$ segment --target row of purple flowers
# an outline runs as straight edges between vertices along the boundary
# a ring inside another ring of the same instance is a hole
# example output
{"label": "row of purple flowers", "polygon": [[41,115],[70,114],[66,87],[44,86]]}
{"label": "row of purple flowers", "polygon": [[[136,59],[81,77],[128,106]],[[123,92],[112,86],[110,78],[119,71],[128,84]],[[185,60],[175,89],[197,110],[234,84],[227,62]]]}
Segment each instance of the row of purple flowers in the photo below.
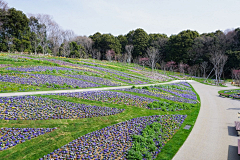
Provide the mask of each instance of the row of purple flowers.
{"label": "row of purple flowers", "polygon": [[53,131],[57,128],[0,128],[0,151],[5,150],[12,147],[17,145],[18,144],[25,142],[26,140],[30,140],[33,138],[37,137],[46,133],[48,133]]}
{"label": "row of purple flowers", "polygon": [[88,118],[102,116],[107,116],[116,114],[120,113],[124,111],[124,109],[122,109],[107,107],[94,106],[90,105],[76,103],[59,100],[32,96],[20,96],[18,97],[0,97],[0,119],[11,120],[37,120],[60,119],[69,119]]}
{"label": "row of purple flowers", "polygon": [[63,96],[72,97],[89,100],[95,101],[99,101],[116,104],[122,104],[131,105],[143,108],[148,108],[147,105],[148,104],[155,101],[159,101],[158,100],[150,98],[134,95],[125,93],[109,91],[88,91],[86,92],[82,92],[66,93],[52,94],[54,95],[58,95]]}
{"label": "row of purple flowers", "polygon": [[[4,82],[8,82],[22,84],[32,85],[41,86],[45,84],[46,85],[50,87],[51,87],[57,84],[58,85],[62,86],[65,85],[71,86],[75,88],[77,87],[81,88],[94,87],[99,87],[100,85],[93,83],[79,80],[75,79],[58,76],[42,74],[25,74],[24,73],[22,77],[17,76],[5,75],[0,75],[0,81]],[[27,77],[24,77],[24,74],[25,75]],[[63,88],[65,87],[60,87]]]}

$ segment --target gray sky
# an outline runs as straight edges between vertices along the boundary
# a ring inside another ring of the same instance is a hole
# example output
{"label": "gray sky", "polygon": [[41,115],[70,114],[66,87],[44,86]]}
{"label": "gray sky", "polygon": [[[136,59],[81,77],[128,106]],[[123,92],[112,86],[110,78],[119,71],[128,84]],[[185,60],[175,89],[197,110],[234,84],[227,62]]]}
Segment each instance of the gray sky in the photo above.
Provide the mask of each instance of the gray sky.
{"label": "gray sky", "polygon": [[240,27],[240,23],[239,19],[240,13],[240,0],[5,0],[10,6],[22,11],[25,13],[34,13],[32,14],[40,13],[52,15],[55,21],[64,29],[71,29],[78,35],[84,35],[88,36],[97,32],[104,33],[110,33],[116,36],[122,34],[126,34],[131,30],[142,28],[148,33],[164,33],[169,36],[172,34],[177,34],[182,31],[189,29],[198,31],[200,34],[203,33],[213,32],[219,29],[223,31],[229,29]]}

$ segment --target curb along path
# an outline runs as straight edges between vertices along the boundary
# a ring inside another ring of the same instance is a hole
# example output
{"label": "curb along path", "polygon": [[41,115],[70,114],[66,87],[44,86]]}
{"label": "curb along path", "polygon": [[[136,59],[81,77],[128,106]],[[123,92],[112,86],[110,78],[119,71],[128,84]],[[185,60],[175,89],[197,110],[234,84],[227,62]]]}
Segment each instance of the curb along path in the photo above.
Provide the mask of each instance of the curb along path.
{"label": "curb along path", "polygon": [[218,96],[218,91],[221,90],[236,89],[236,87],[230,85],[226,85],[229,87],[219,87],[206,85],[193,81],[189,83],[194,87],[194,88],[199,95],[201,100],[201,108],[194,127],[183,145],[176,154],[173,159],[177,160],[231,160],[240,159],[237,153],[237,139],[240,139],[237,135],[237,133],[235,130],[235,126],[234,121],[238,120],[237,114],[240,109],[240,101],[227,98],[223,98]]}

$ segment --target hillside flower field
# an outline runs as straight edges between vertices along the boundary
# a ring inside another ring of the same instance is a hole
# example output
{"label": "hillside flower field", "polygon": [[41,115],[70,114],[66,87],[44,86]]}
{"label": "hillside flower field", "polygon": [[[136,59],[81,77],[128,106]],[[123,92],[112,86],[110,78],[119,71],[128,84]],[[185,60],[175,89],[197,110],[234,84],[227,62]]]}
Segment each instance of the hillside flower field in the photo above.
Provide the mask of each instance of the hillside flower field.
{"label": "hillside flower field", "polygon": [[[21,96],[0,97],[0,157],[4,159],[37,159],[41,160],[54,159],[171,159],[182,145],[191,131],[182,128],[186,125],[194,126],[200,107],[200,100],[198,95],[190,84],[185,82],[162,84],[160,83],[173,80],[161,72],[152,73],[150,69],[144,68],[130,64],[123,65],[117,62],[100,61],[88,59],[79,59],[52,57],[48,56],[40,57],[25,55],[0,54],[0,93],[13,92],[45,91],[58,90],[63,90],[63,93],[52,93]],[[87,88],[92,88],[113,87],[130,86],[127,88],[122,88],[93,91],[88,91]],[[65,89],[76,90],[73,92],[69,92]],[[86,91],[79,91],[75,89],[86,89]],[[144,86],[134,86],[139,84]]]}

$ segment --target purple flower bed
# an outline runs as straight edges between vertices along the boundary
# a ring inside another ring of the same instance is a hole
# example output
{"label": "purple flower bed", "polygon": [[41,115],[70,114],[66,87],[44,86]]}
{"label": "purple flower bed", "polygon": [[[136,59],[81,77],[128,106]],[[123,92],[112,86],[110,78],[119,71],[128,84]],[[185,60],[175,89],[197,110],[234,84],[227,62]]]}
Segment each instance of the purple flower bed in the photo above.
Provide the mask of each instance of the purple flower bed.
{"label": "purple flower bed", "polygon": [[12,147],[18,145],[16,144],[22,143],[26,141],[44,134],[47,133],[54,131],[57,128],[0,128],[0,151],[5,150]]}
{"label": "purple flower bed", "polygon": [[11,65],[8,64],[0,64],[0,68],[3,68]]}
{"label": "purple flower bed", "polygon": [[147,105],[148,104],[155,101],[159,101],[157,100],[145,97],[138,96],[130,94],[118,92],[106,91],[89,91],[87,92],[79,92],[69,93],[65,93],[53,94],[56,95],[71,97],[74,97],[82,99],[86,99],[88,100],[105,102],[117,104],[122,104],[131,105],[144,108],[148,108]]}
{"label": "purple flower bed", "polygon": [[13,55],[9,55],[9,57],[16,59],[20,58],[25,59],[34,59],[36,58],[27,57],[27,56]]}
{"label": "purple flower bed", "polygon": [[136,80],[128,80],[117,77],[113,77],[121,81],[132,84],[146,84],[147,82],[140,81]]}
{"label": "purple flower bed", "polygon": [[175,91],[168,89],[164,88],[154,87],[154,88],[163,90],[164,91],[171,93],[180,97],[187,98],[188,99],[197,100],[196,94],[195,96],[189,94],[179,93]]}
{"label": "purple flower bed", "polygon": [[85,80],[89,81],[103,85],[110,86],[118,86],[122,84],[118,82],[110,81],[110,80],[98,77],[83,75],[67,75],[65,76],[76,78]]}
{"label": "purple flower bed", "polygon": [[122,72],[114,70],[107,69],[99,67],[84,65],[83,66],[91,68],[102,71],[109,73],[111,73],[115,75],[118,75],[129,79],[133,79],[132,80],[128,80],[113,76],[115,78],[128,83],[135,84],[145,84],[149,82],[150,81],[147,80],[145,81],[148,81],[148,82],[147,82],[141,81],[137,79],[130,76],[129,74]]}
{"label": "purple flower bed", "polygon": [[178,89],[177,88],[173,90],[181,92],[184,93],[186,93],[191,95],[196,96],[196,93],[191,90],[188,90]]}
{"label": "purple flower bed", "polygon": [[81,67],[79,65],[68,62],[63,61],[54,59],[41,58],[41,60],[43,60],[55,63],[61,65],[75,67]]}
{"label": "purple flower bed", "polygon": [[137,69],[133,70],[129,69],[129,71],[130,71],[144,75],[144,76],[149,78],[152,79],[160,81],[168,81],[166,80],[171,79],[167,76],[159,73],[153,73],[145,71],[141,70],[143,69],[139,70]]}
{"label": "purple flower bed", "polygon": [[240,99],[240,90],[227,90],[229,91],[224,91],[225,95],[227,93],[232,93],[227,95],[230,95],[228,97],[236,99]]}
{"label": "purple flower bed", "polygon": [[[195,104],[197,102],[189,100],[175,96],[168,96],[160,93],[145,89],[140,89],[128,88],[126,89],[118,89],[116,90],[131,92],[137,93],[144,94],[151,96],[153,96],[169,100],[178,102],[182,102]],[[163,89],[164,88],[152,87],[151,88],[159,89]]]}
{"label": "purple flower bed", "polygon": [[33,67],[9,67],[5,69],[8,70],[20,71],[25,72],[39,72],[48,70],[50,71],[55,70],[59,71],[60,70],[75,70],[77,69],[73,69],[61,67],[44,66],[35,66]]}
{"label": "purple flower bed", "polygon": [[192,87],[191,86],[189,83],[185,82],[180,82],[180,84],[188,87]]}
{"label": "purple flower bed", "polygon": [[[26,74],[26,76],[31,76],[29,77],[22,77],[5,75],[1,75],[0,77],[0,81],[5,82],[10,82],[14,83],[23,84],[33,85],[42,86],[43,84],[47,84],[47,85],[52,87],[54,85],[68,85],[74,87],[84,88],[91,87],[99,87],[100,85],[75,79],[62,77],[60,76],[49,75],[41,74]],[[64,88],[63,86],[62,88]]]}
{"label": "purple flower bed", "polygon": [[[60,148],[55,150],[49,154],[43,156],[40,160],[47,159],[104,159],[126,159],[127,154],[129,149],[131,149],[133,143],[132,136],[135,135],[141,135],[142,130],[147,126],[155,122],[161,123],[163,128],[166,128],[166,131],[160,136],[154,140],[155,145],[158,146],[156,151],[151,152],[153,158],[156,158],[157,154],[161,152],[162,149],[167,141],[166,139],[170,138],[180,127],[184,121],[187,115],[157,115],[155,116],[141,117],[132,119],[127,121],[103,128],[103,129],[92,132],[80,137],[65,145]],[[175,125],[177,127],[171,127]],[[161,143],[163,145],[158,145]]]}
{"label": "purple flower bed", "polygon": [[177,83],[174,83],[168,84],[174,86],[178,86],[180,88],[187,90],[192,90],[191,86],[187,83],[185,82],[181,82]]}
{"label": "purple flower bed", "polygon": [[89,67],[84,67],[83,65],[75,64],[68,62],[63,61],[54,59],[50,59],[42,58],[40,59],[43,60],[55,63],[61,65],[71,67],[76,69],[85,71],[94,73],[98,74],[102,74],[100,72],[92,70],[93,69],[89,69]]}
{"label": "purple flower bed", "polygon": [[28,96],[21,96],[19,97],[0,97],[0,119],[9,120],[37,120],[60,119],[69,119],[88,118],[102,116],[107,116],[116,114],[120,113],[124,111],[124,109],[120,109],[107,107],[94,106],[83,104],[74,103],[60,100],[44,98],[40,97]]}

